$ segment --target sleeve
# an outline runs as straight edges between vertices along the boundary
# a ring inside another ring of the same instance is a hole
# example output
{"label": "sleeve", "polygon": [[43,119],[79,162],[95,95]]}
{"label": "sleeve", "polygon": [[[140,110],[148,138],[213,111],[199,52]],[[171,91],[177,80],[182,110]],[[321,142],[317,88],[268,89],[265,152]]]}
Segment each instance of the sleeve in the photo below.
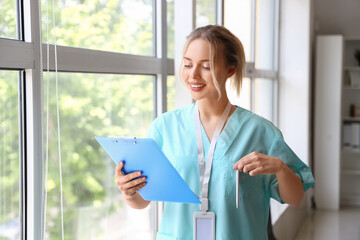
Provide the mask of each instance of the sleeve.
{"label": "sleeve", "polygon": [[150,126],[148,130],[147,135],[148,138],[152,138],[157,144],[162,150],[163,142],[163,138],[158,129],[158,126],[160,121],[159,119],[155,119]]}
{"label": "sleeve", "polygon": [[[310,168],[303,162],[297,156],[285,142],[280,132],[276,136],[268,153],[269,157],[270,156],[276,157],[280,159],[298,176],[299,176],[303,183],[303,188],[304,192],[313,186],[315,182]],[[278,183],[277,179],[275,175],[271,175],[269,183],[269,192],[271,197],[280,202],[284,203],[280,196]]]}

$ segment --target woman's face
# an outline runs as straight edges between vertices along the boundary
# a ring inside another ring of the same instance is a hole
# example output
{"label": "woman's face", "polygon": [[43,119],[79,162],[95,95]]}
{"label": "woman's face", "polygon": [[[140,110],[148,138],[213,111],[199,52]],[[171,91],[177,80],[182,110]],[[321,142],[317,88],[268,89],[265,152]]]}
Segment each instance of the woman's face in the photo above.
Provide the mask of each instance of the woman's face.
{"label": "woman's face", "polygon": [[[182,73],[182,77],[194,100],[198,100],[206,98],[213,99],[218,99],[218,93],[213,82],[213,78],[211,73],[210,64],[210,45],[208,41],[201,39],[194,39],[189,45],[184,55]],[[218,46],[218,50],[216,62],[214,63],[215,67],[215,74],[220,87],[220,89],[222,96],[226,95],[225,85],[226,79],[230,76],[229,73],[230,69],[225,67],[224,58],[222,52],[222,45]]]}

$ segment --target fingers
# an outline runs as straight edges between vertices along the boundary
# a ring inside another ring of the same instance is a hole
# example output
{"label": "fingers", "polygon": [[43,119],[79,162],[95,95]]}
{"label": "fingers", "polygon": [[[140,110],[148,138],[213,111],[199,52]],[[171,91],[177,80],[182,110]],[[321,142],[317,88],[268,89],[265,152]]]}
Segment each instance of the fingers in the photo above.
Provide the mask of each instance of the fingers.
{"label": "fingers", "polygon": [[123,165],[124,167],[124,162],[122,161],[116,166],[115,171],[115,178],[121,182],[118,183],[125,183],[132,180],[133,179],[138,177],[141,176],[141,172],[139,171],[134,172],[129,174],[124,175],[122,171]]}
{"label": "fingers", "polygon": [[249,176],[254,176],[260,174],[262,174],[264,169],[264,161],[262,161],[265,155],[257,152],[253,152],[249,154],[240,159],[234,166],[233,169],[251,175]]}
{"label": "fingers", "polygon": [[119,186],[119,190],[126,195],[131,195],[135,193],[140,189],[144,187],[146,184],[146,177],[141,177],[128,182]]}
{"label": "fingers", "polygon": [[257,176],[255,175],[263,174],[263,167],[259,167],[249,172],[249,175],[252,176]]}
{"label": "fingers", "polygon": [[245,165],[242,170],[242,172],[246,173],[246,174],[255,169],[260,165],[256,163],[251,163],[246,165]]}
{"label": "fingers", "polygon": [[[253,152],[249,154],[240,159],[233,167],[234,170],[238,169],[236,170],[243,172],[244,172],[244,167],[255,162],[258,162],[261,158],[264,155],[262,154],[257,152]],[[251,170],[252,169],[247,169],[247,171],[246,173]]]}
{"label": "fingers", "polygon": [[127,196],[131,196],[135,194],[139,189],[143,188],[146,184],[146,177],[141,177],[142,173],[139,171],[134,172],[127,174],[123,174],[122,169],[124,165],[123,161],[116,166],[115,170],[115,174],[116,184],[121,192]]}
{"label": "fingers", "polygon": [[116,166],[115,171],[115,177],[117,175],[121,175],[119,176],[123,175],[122,171],[123,165],[124,167],[124,162],[122,161]]}
{"label": "fingers", "polygon": [[147,183],[145,182],[140,182],[139,184],[135,185],[129,184],[131,185],[121,187],[121,189],[119,186],[119,189],[122,193],[124,197],[128,198],[131,197],[137,193],[137,191],[146,186]]}
{"label": "fingers", "polygon": [[234,170],[237,170],[241,172],[247,173],[251,176],[254,176],[260,174],[275,174],[280,170],[283,163],[279,158],[268,156],[257,152],[253,152],[249,154],[240,159],[233,167]]}

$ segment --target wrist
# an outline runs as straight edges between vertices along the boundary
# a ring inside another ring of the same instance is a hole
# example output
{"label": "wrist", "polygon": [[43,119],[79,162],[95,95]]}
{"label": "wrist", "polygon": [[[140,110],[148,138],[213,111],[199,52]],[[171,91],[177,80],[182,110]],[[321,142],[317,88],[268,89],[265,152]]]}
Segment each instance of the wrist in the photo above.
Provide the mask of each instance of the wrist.
{"label": "wrist", "polygon": [[279,163],[279,165],[278,169],[276,173],[276,175],[280,174],[284,172],[287,166],[286,165],[281,159],[278,159]]}
{"label": "wrist", "polygon": [[131,195],[122,194],[123,199],[127,202],[130,202],[134,200],[136,195],[136,193]]}

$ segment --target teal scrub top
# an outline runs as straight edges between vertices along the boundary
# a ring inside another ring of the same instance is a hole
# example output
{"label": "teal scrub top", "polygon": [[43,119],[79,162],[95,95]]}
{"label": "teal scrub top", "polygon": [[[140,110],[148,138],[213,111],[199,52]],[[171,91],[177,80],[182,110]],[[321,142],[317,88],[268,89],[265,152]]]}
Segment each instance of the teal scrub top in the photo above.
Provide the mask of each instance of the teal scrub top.
{"label": "teal scrub top", "polygon": [[[249,239],[259,240],[267,239],[267,228],[270,198],[274,198],[283,204],[279,191],[276,175],[262,175],[252,176],[240,172],[239,208],[236,208],[236,171],[232,168],[236,162],[246,155],[254,151],[279,158],[297,175],[302,179],[304,192],[315,184],[310,168],[301,161],[285,142],[280,131],[269,121],[243,108],[237,107],[230,117],[217,141],[214,153],[213,163],[209,185],[209,211],[215,212],[216,220],[216,240]],[[163,114],[154,120],[148,131],[148,137],[153,138],[179,173],[196,195],[201,196],[201,192],[197,149],[194,119],[194,104],[175,110]],[[157,240],[188,240],[193,238],[193,213],[200,210],[200,204],[190,204],[165,202],[161,223],[157,236]],[[205,160],[210,143],[201,124],[202,131]]]}

